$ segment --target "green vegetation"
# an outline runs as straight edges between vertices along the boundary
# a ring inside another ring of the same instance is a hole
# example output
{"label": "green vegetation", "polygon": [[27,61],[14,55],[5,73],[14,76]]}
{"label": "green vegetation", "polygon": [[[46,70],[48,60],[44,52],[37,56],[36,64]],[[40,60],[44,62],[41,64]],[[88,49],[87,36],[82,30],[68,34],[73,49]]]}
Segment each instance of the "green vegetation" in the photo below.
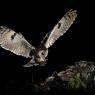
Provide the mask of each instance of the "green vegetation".
{"label": "green vegetation", "polygon": [[78,88],[82,87],[86,88],[86,84],[81,80],[80,73],[75,73],[77,74],[73,74],[75,75],[71,77],[69,81],[69,84],[71,88]]}

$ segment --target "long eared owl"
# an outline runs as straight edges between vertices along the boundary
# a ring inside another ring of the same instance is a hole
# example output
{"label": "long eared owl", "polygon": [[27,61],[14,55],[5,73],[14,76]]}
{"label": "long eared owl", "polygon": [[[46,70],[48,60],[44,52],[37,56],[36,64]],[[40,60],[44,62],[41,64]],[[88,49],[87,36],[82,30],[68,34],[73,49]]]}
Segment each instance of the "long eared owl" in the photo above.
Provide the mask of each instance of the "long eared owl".
{"label": "long eared owl", "polygon": [[29,67],[38,65],[43,66],[46,64],[46,58],[48,54],[48,48],[54,44],[54,42],[68,30],[75,20],[75,19],[77,16],[76,10],[72,10],[72,9],[68,11],[62,18],[55,26],[53,29],[53,30],[46,34],[46,35],[41,42],[41,43],[39,47],[40,48],[36,48],[29,43],[23,36],[21,33],[17,33],[13,30],[4,26],[0,26],[0,46],[5,49],[10,51],[17,55],[20,55],[27,58],[31,58],[31,59],[28,63],[23,66],[25,67]]}

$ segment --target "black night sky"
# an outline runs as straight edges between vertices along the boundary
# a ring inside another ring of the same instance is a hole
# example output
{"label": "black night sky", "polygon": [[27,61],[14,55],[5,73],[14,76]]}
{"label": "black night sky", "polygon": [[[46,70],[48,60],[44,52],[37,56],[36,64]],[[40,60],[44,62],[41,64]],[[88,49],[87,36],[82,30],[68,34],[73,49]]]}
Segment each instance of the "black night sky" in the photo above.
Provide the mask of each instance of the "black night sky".
{"label": "black night sky", "polygon": [[[42,81],[47,77],[51,75],[54,71],[58,71],[58,72],[62,70],[68,65],[74,64],[75,61],[85,60],[86,61],[91,61],[95,62],[95,47],[93,44],[94,37],[93,33],[88,34],[90,33],[81,30],[80,21],[80,14],[81,9],[80,0],[63,0],[59,1],[55,0],[54,2],[48,1],[50,0],[45,1],[45,0],[41,2],[40,0],[39,1],[35,0],[36,1],[28,2],[29,1],[25,2],[26,1],[20,2],[16,2],[14,1],[7,5],[7,1],[5,7],[3,5],[3,9],[1,6],[0,13],[0,25],[6,26],[16,31],[17,32],[21,32],[22,34],[32,45],[37,46],[41,43],[40,42],[45,35],[47,33],[52,30],[54,26],[69,9],[73,9],[77,10],[78,17],[72,26],[64,36],[63,36],[58,40],[56,42],[50,49],[49,52],[47,64],[45,67],[41,67],[37,66],[38,67],[25,68],[21,67],[29,61],[29,59],[24,58],[20,56],[17,56],[14,54],[1,48],[0,49],[0,81],[1,87],[4,91],[2,95],[14,95],[14,93],[17,95],[29,95],[30,91],[32,94],[31,88],[31,84],[34,83],[38,83]],[[4,5],[5,3],[1,4]]]}

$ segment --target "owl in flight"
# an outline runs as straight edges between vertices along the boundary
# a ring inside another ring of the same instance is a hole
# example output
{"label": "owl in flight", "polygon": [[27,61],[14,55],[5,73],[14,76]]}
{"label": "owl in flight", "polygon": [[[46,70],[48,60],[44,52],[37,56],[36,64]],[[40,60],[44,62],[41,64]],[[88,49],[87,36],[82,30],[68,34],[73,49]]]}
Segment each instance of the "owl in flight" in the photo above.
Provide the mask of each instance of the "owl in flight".
{"label": "owl in flight", "polygon": [[46,35],[41,42],[40,46],[37,48],[36,48],[29,43],[23,36],[21,33],[17,33],[11,29],[8,28],[4,26],[0,26],[0,46],[5,49],[10,51],[17,55],[23,56],[24,57],[32,59],[29,62],[23,66],[25,67],[29,67],[38,65],[43,66],[46,64],[46,58],[48,54],[48,51],[49,47],[53,45],[56,40],[60,37],[68,30],[75,20],[75,19],[77,16],[76,10],[72,10],[72,9],[68,11],[62,18],[55,26],[53,29],[53,30],[46,34]]}

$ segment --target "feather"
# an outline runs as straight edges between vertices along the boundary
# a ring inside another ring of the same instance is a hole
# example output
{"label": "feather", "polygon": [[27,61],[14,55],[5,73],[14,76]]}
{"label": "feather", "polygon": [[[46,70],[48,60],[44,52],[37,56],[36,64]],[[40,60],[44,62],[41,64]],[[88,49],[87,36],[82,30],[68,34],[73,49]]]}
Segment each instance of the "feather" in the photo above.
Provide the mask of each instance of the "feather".
{"label": "feather", "polygon": [[27,58],[30,57],[31,57],[30,54],[31,50],[34,50],[35,48],[27,42],[25,38],[19,33],[17,33],[14,31],[6,27],[2,26],[0,26],[0,46],[5,49],[10,51],[17,55],[20,55]]}
{"label": "feather", "polygon": [[76,16],[77,18],[76,10],[72,10],[72,9],[68,11],[62,18],[55,26],[51,32],[47,33],[47,34],[44,38],[41,44],[44,44],[44,47],[48,49],[51,45],[52,46],[55,41],[60,37],[68,30],[75,20]]}

